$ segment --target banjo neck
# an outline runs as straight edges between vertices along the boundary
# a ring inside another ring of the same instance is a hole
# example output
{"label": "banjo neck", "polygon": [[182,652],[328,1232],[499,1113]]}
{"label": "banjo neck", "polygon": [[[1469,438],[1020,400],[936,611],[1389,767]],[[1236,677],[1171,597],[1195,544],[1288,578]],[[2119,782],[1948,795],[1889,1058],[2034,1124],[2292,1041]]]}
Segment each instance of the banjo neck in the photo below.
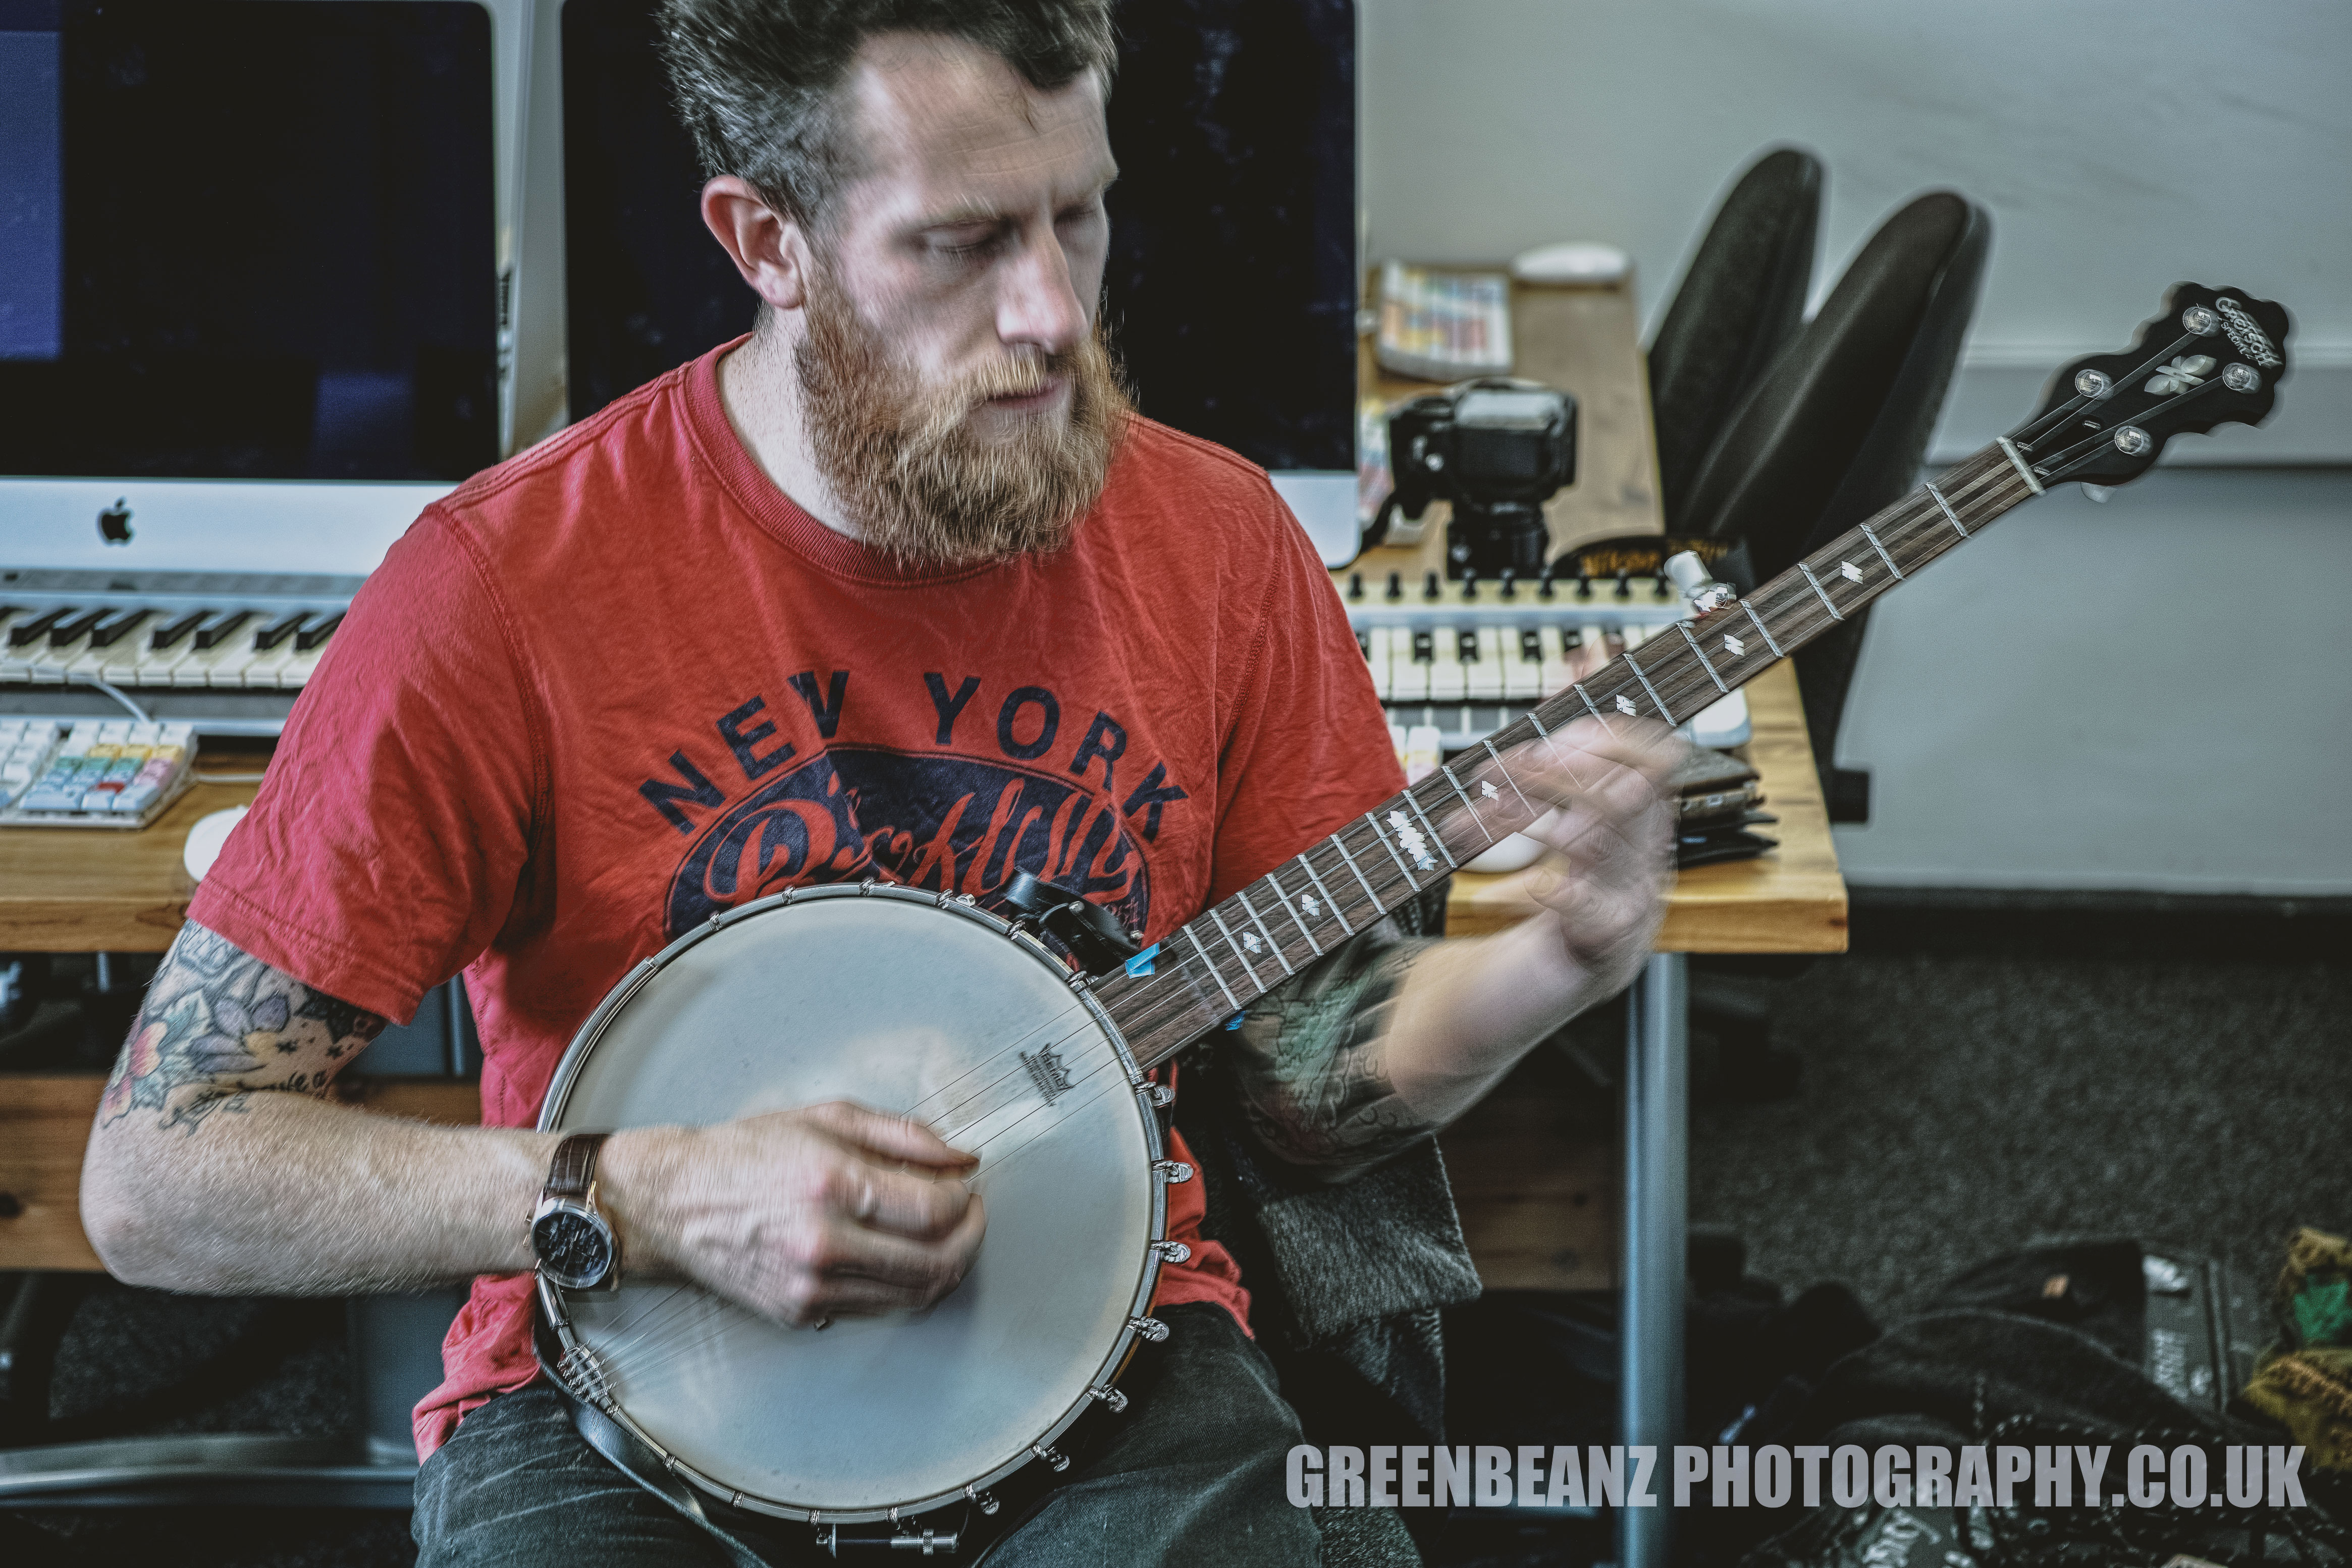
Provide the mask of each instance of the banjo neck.
{"label": "banjo neck", "polygon": [[1507,835],[1530,825],[1547,808],[1521,789],[1517,751],[1588,716],[1606,727],[1639,716],[1678,725],[1843,622],[2045,486],[2011,442],[2002,438],[1802,559],[1745,599],[1735,598],[1677,625],[1680,637],[1656,636],[1542,703],[1521,719],[1203,913],[1093,987],[1145,1070],[1162,1063],[1402,904],[1421,895]]}
{"label": "banjo neck", "polygon": [[1528,826],[1544,808],[1521,788],[1528,748],[1581,717],[1607,726],[1647,716],[1676,727],[1845,620],[2049,485],[2076,479],[2113,486],[2147,472],[2171,435],[2266,420],[2286,372],[2289,319],[2280,305],[2239,292],[2181,282],[2127,350],[2080,359],[2058,371],[2036,416],[1783,571],[1743,601],[1718,588],[1701,595],[1694,616],[1548,699],[1523,718],[1205,912],[1117,971],[1089,984],[1144,1069],[1161,1063],[1406,901],[1418,897],[1507,834]]}

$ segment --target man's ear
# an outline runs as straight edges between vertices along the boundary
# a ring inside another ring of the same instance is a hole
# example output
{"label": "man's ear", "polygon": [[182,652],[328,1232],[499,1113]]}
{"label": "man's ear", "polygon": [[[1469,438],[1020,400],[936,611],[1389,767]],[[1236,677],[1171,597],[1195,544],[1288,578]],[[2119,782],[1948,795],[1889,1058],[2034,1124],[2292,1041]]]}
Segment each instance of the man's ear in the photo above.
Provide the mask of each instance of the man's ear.
{"label": "man's ear", "polygon": [[774,207],[743,178],[723,174],[708,182],[700,196],[703,220],[751,289],[767,304],[779,310],[799,309],[806,301],[812,259],[805,232],[798,220]]}

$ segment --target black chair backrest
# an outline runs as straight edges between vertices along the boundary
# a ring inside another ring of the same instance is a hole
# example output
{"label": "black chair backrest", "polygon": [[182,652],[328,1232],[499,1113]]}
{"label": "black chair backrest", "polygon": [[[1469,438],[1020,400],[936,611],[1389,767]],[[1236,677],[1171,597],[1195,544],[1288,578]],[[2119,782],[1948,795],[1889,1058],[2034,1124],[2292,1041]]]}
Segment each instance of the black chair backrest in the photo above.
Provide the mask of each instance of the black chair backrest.
{"label": "black chair backrest", "polygon": [[[1916,198],[1888,218],[1857,255],[1822,308],[1747,397],[1694,484],[1682,525],[1689,534],[1746,540],[1755,578],[1762,581],[1905,495],[1915,486],[1978,298],[1990,238],[1990,219],[1980,208],[1953,192],[1933,192]],[[1841,809],[1834,759],[1837,735],[1867,619],[1865,612],[1800,652],[1796,660],[1811,745],[1837,820],[1860,820],[1866,808]]]}
{"label": "black chair backrest", "polygon": [[1819,312],[1748,395],[1696,475],[1680,527],[1686,535],[1745,539],[1759,581],[1790,567],[1808,542],[1843,529],[1903,494],[1914,483],[1974,306],[1990,238],[1990,219],[1957,193],[1938,192],[1919,196],[1891,216],[1864,245]]}
{"label": "black chair backrest", "polygon": [[1747,169],[1722,202],[1693,256],[1649,350],[1648,363],[1664,510],[1669,534],[1685,534],[1676,508],[1743,395],[1770,365],[1800,325],[1813,265],[1824,176],[1822,162],[1806,152],[1782,147],[1763,156]]}

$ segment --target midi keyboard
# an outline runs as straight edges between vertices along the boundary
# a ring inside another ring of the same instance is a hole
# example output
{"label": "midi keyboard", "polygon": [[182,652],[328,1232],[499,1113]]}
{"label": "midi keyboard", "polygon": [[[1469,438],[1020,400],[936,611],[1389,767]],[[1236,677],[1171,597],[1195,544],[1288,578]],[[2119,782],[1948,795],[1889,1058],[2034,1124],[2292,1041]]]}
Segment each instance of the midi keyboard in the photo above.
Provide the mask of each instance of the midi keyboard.
{"label": "midi keyboard", "polygon": [[110,699],[136,720],[191,724],[205,734],[274,736],[341,623],[362,579],[355,576],[0,569],[0,714],[58,717],[82,716]]}
{"label": "midi keyboard", "polygon": [[[1654,635],[1669,633],[1689,612],[1678,593],[1663,579],[1629,576],[1520,584],[1443,580],[1430,572],[1416,585],[1391,571],[1383,584],[1359,571],[1332,574],[1390,723],[1408,732],[1434,731],[1434,743],[1447,754],[1472,747],[1516,720],[1545,699]],[[1750,730],[1745,697],[1736,691],[1694,717],[1685,729],[1700,745],[1721,747],[1744,744]]]}

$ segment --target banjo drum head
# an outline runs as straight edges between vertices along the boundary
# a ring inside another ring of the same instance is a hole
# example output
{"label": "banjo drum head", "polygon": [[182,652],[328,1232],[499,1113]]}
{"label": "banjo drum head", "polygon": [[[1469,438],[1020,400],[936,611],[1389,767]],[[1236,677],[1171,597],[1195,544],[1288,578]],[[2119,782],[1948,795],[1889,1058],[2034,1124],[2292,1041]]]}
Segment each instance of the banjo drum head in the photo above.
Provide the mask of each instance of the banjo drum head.
{"label": "banjo drum head", "polygon": [[557,1071],[542,1129],[706,1124],[838,1099],[919,1118],[982,1161],[971,1184],[988,1202],[987,1231],[970,1274],[928,1312],[835,1320],[824,1333],[783,1327],[689,1285],[645,1281],[608,1293],[563,1292],[573,1332],[598,1359],[618,1411],[668,1456],[746,1507],[847,1522],[937,1505],[1012,1470],[1090,1405],[1088,1388],[1110,1381],[1130,1316],[1144,1312],[1165,1201],[1151,1163],[1160,1154],[1157,1124],[1129,1082],[1122,1049],[1074,993],[1066,972],[990,918],[903,889],[839,887],[741,911],[664,953],[649,979],[581,1031]]}

